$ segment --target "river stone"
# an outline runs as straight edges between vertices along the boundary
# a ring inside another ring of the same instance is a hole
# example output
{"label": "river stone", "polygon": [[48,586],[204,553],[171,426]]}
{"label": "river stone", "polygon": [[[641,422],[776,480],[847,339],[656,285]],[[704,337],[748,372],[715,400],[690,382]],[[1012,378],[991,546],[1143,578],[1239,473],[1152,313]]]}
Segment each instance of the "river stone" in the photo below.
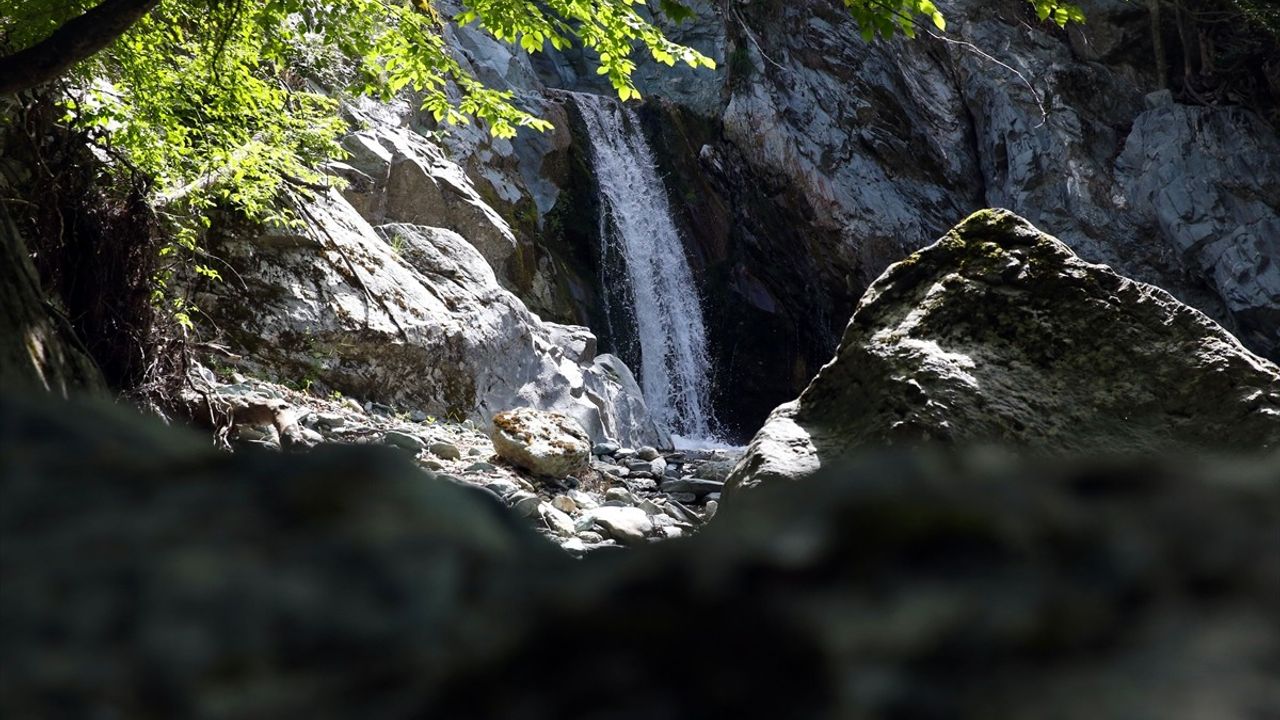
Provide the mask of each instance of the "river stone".
{"label": "river stone", "polygon": [[609,442],[595,444],[592,449],[592,454],[598,456],[609,456],[618,451],[620,447],[617,443]]}
{"label": "river stone", "polygon": [[670,479],[663,482],[660,487],[664,492],[673,493],[690,493],[700,496],[718,492],[722,490],[724,483],[722,482],[697,478],[688,478],[686,479]]}
{"label": "river stone", "polygon": [[667,468],[667,463],[661,456],[652,460],[649,464],[648,470],[656,477],[660,478],[665,475]]}
{"label": "river stone", "polygon": [[649,446],[644,446],[637,450],[636,455],[643,460],[653,461],[659,458],[660,454],[656,448]]}
{"label": "river stone", "polygon": [[523,408],[519,408],[495,414],[491,436],[497,454],[506,460],[537,475],[561,479],[589,468],[590,450],[590,438],[580,425],[566,415]]}
{"label": "river stone", "polygon": [[442,441],[431,443],[428,448],[429,452],[443,459],[450,460],[459,460],[462,456],[460,449],[453,443]]}
{"label": "river stone", "polygon": [[564,513],[572,515],[578,512],[579,508],[573,499],[566,495],[556,495],[551,502],[552,506]]}
{"label": "river stone", "polygon": [[575,533],[575,526],[573,520],[564,512],[556,508],[552,504],[544,502],[538,505],[537,511],[548,528],[558,535],[564,537],[573,537]]}
{"label": "river stone", "polygon": [[1280,367],[1246,350],[1238,340],[1205,315],[1182,304],[1161,289],[1119,276],[1108,267],[1083,262],[1065,245],[1008,211],[988,210],[974,214],[933,245],[893,266],[865,292],[834,358],[796,401],[777,408],[725,485],[728,491],[781,479],[795,480],[812,474],[826,459],[855,447],[935,441],[1004,443],[1051,454],[1108,454],[1261,451],[1280,446]]}
{"label": "river stone", "polygon": [[638,507],[603,506],[590,511],[586,516],[596,525],[603,530],[606,536],[624,545],[636,545],[644,543],[647,535],[653,532],[654,526],[647,513]]}
{"label": "river stone", "polygon": [[425,446],[422,440],[416,436],[406,432],[394,430],[389,430],[384,434],[383,443],[415,453],[420,452]]}

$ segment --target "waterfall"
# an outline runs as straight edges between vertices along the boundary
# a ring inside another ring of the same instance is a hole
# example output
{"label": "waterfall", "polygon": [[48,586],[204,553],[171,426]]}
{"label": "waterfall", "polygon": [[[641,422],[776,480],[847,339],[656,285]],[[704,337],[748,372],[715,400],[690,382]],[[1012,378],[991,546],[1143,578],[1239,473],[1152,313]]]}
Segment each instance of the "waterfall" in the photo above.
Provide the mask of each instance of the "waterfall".
{"label": "waterfall", "polygon": [[683,440],[696,443],[714,440],[715,423],[710,407],[710,368],[702,310],[682,239],[671,216],[668,198],[651,151],[633,111],[608,98],[574,93],[573,97],[587,128],[599,190],[602,270],[610,332],[622,335],[615,318],[626,318],[631,337],[614,335],[615,344],[633,343],[639,363],[644,398],[655,421]]}

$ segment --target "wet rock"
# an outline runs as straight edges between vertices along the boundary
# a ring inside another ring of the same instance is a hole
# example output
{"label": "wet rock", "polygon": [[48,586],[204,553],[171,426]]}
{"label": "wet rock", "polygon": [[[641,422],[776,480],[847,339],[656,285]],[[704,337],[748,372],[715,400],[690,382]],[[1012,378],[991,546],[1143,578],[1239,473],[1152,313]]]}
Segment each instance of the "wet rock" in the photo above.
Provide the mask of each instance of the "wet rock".
{"label": "wet rock", "polygon": [[496,414],[494,418],[491,436],[497,454],[506,460],[535,474],[561,479],[589,468],[590,451],[590,437],[573,419],[561,414],[542,412],[525,407]]}
{"label": "wet rock", "polygon": [[636,454],[640,459],[648,461],[653,461],[660,458],[660,453],[656,448],[649,446],[640,447],[636,452]]}

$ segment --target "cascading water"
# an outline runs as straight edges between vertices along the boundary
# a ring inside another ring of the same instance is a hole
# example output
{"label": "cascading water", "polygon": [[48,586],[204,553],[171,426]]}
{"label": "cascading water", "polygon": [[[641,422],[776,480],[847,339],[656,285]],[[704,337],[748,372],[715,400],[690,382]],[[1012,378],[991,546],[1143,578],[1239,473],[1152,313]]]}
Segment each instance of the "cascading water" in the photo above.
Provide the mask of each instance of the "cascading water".
{"label": "cascading water", "polygon": [[607,97],[573,94],[588,131],[601,202],[602,264],[609,318],[627,317],[637,343],[643,393],[653,418],[682,440],[694,444],[714,441],[715,422],[710,407],[710,368],[702,310],[682,240],[671,217],[668,196],[657,172],[656,163],[634,112]]}

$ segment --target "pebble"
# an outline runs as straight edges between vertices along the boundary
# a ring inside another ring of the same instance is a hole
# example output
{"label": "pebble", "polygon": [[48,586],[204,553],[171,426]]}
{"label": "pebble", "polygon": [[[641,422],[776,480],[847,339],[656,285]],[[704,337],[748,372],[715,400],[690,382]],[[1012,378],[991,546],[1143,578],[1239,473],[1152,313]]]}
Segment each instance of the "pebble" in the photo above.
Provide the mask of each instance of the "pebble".
{"label": "pebble", "polygon": [[668,493],[669,497],[674,500],[681,503],[688,504],[695,503],[697,499],[696,495],[692,493],[682,492],[677,492],[675,493]]}
{"label": "pebble", "polygon": [[641,459],[651,461],[658,459],[660,455],[656,448],[649,446],[643,446],[636,451],[637,456]]}
{"label": "pebble", "polygon": [[452,443],[443,441],[432,443],[428,448],[431,453],[443,459],[450,460],[458,460],[462,457],[461,452],[457,446]]}
{"label": "pebble", "polygon": [[416,453],[424,449],[424,444],[421,439],[411,434],[396,430],[389,430],[385,432],[383,440],[385,444]]}
{"label": "pebble", "polygon": [[440,471],[444,469],[443,463],[433,459],[425,459],[420,461],[420,466],[431,471]]}
{"label": "pebble", "polygon": [[428,414],[421,410],[415,410],[410,413],[410,419],[414,422],[420,423],[425,422],[428,418]]}
{"label": "pebble", "polygon": [[666,518],[663,507],[652,501],[653,500],[643,499],[636,505],[650,516],[659,516]]}
{"label": "pebble", "polygon": [[615,459],[621,461],[631,457],[635,455],[637,451],[630,449],[623,448],[618,450],[613,454]]}
{"label": "pebble", "polygon": [[717,500],[709,500],[706,504],[705,509],[707,513],[708,517],[714,516],[718,510],[718,504],[719,504]]}
{"label": "pebble", "polygon": [[477,447],[473,447],[467,450],[467,455],[471,457],[480,457],[486,454],[484,451]]}
{"label": "pebble", "polygon": [[577,533],[576,536],[581,542],[588,544],[598,544],[604,541],[604,537],[600,533],[593,531],[583,531]]}
{"label": "pebble", "polygon": [[586,545],[582,539],[578,537],[572,537],[562,543],[561,547],[565,550],[576,555],[579,555],[585,553],[587,549]]}
{"label": "pebble", "polygon": [[552,506],[565,513],[574,514],[578,513],[578,507],[576,502],[572,498],[567,495],[556,495],[552,501]]}
{"label": "pebble", "polygon": [[668,539],[673,539],[681,536],[684,534],[684,530],[680,527],[676,526],[665,526],[658,529],[658,533]]}
{"label": "pebble", "polygon": [[464,472],[469,473],[491,473],[497,471],[497,467],[490,463],[486,462],[474,462],[465,469]]}
{"label": "pebble", "polygon": [[667,461],[660,457],[653,460],[649,463],[649,470],[655,477],[663,477],[667,469]]}

